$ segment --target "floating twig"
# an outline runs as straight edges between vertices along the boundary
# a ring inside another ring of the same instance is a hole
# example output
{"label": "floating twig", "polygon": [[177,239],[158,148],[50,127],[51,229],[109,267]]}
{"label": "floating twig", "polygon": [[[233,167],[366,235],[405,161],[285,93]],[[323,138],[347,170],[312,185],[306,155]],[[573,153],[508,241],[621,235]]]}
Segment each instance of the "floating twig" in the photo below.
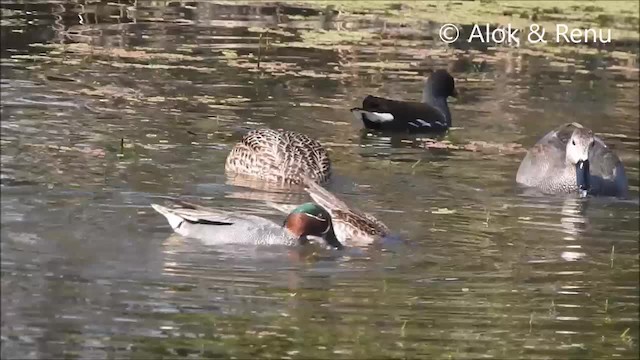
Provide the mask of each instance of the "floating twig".
{"label": "floating twig", "polygon": [[611,253],[610,257],[610,261],[611,263],[610,267],[613,268],[614,264],[614,257],[615,245],[612,245]]}

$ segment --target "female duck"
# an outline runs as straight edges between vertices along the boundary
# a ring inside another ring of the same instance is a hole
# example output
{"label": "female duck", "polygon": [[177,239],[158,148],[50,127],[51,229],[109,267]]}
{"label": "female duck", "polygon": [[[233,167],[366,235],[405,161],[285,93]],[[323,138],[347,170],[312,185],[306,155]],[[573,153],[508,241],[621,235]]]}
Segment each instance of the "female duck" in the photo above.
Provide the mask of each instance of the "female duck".
{"label": "female duck", "polygon": [[300,184],[303,175],[324,183],[331,176],[331,163],[326,149],[317,141],[303,134],[290,131],[281,131],[264,128],[251,131],[246,135],[235,145],[226,159],[225,172],[229,174],[238,174],[252,177],[274,183],[283,184]]}
{"label": "female duck", "polygon": [[327,190],[309,178],[305,178],[305,189],[314,201],[325,209],[330,214],[333,224],[333,229],[339,241],[352,245],[359,246],[363,246],[392,237],[390,229],[383,223],[370,214],[349,208],[349,206]]}
{"label": "female duck", "polygon": [[516,177],[518,183],[526,186],[536,188],[545,193],[568,193],[577,191],[583,196],[588,194],[595,195],[626,197],[628,190],[628,182],[623,165],[614,152],[599,138],[595,136],[592,131],[575,122],[565,124],[548,133],[531,148],[520,164]]}
{"label": "female duck", "polygon": [[422,102],[411,102],[388,99],[369,95],[363,101],[362,107],[350,109],[358,121],[362,119],[364,126],[368,129],[384,131],[405,131],[413,133],[420,132],[441,132],[451,128],[452,122],[451,116],[447,101],[448,96],[457,96],[453,77],[445,70],[436,70],[427,80],[423,92]]}
{"label": "female duck", "polygon": [[313,203],[306,203],[299,206],[289,213],[282,226],[258,216],[233,212],[228,212],[175,200],[176,205],[171,208],[155,204],[150,204],[156,211],[165,216],[173,230],[180,235],[202,241],[206,245],[237,243],[260,245],[272,245],[276,244],[287,245],[304,244],[308,242],[308,236],[322,237],[331,247],[342,248],[342,244],[338,241],[334,232],[330,215],[324,209]]}

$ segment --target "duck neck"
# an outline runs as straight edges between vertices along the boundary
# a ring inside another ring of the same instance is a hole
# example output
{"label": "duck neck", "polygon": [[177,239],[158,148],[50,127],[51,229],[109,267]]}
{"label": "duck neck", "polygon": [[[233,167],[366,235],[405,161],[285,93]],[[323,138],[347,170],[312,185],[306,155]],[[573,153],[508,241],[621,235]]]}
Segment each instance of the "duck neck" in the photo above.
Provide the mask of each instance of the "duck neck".
{"label": "duck neck", "polygon": [[451,126],[451,116],[446,97],[439,97],[433,96],[429,90],[425,89],[423,93],[422,102],[432,106],[442,112],[449,127]]}

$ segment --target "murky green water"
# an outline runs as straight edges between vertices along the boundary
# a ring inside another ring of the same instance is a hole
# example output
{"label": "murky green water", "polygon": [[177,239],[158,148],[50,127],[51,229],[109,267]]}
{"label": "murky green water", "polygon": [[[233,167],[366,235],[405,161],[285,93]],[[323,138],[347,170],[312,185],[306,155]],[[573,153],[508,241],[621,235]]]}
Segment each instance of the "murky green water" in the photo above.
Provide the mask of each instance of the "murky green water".
{"label": "murky green water", "polygon": [[[584,47],[577,49],[448,48],[434,38],[436,23],[409,29],[382,24],[377,18],[353,23],[307,9],[189,3],[180,6],[138,1],[137,6],[2,3],[2,358],[106,358],[209,357],[373,358],[385,357],[466,358],[638,358],[638,253],[639,119],[637,43],[621,42],[600,51]],[[156,196],[178,195],[206,204],[279,217],[260,200],[273,199],[295,203],[306,200],[303,194],[270,193],[228,183],[224,175],[224,158],[231,147],[247,130],[261,126],[294,130],[315,136],[330,149],[336,177],[327,187],[350,203],[373,213],[411,242],[393,251],[370,249],[310,254],[283,248],[206,247],[172,235],[165,219],[147,206]],[[578,121],[598,132],[617,152],[627,168],[632,194],[631,200],[554,198],[525,195],[513,183],[522,152],[515,143],[528,147],[548,130],[566,121]],[[367,135],[347,112],[367,93],[418,100],[425,70],[448,67],[456,78],[461,97],[451,105],[455,128],[444,138],[451,146],[443,149],[423,137]],[[327,28],[376,33],[384,28],[385,34],[331,45],[308,44],[301,34]]]}

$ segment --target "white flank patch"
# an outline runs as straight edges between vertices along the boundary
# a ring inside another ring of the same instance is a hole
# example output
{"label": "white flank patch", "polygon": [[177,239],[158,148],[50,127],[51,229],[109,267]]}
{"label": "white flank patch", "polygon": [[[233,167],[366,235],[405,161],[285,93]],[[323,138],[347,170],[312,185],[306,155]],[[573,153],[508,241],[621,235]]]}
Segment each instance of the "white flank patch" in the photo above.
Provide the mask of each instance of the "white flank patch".
{"label": "white flank patch", "polygon": [[351,112],[359,119],[357,120],[362,120],[363,114],[369,121],[382,123],[383,122],[389,122],[394,120],[394,116],[390,113],[373,112],[355,109]]}
{"label": "white flank patch", "polygon": [[373,121],[384,122],[394,121],[394,116],[390,113],[369,112],[367,113],[374,117],[374,119],[370,119]]}

